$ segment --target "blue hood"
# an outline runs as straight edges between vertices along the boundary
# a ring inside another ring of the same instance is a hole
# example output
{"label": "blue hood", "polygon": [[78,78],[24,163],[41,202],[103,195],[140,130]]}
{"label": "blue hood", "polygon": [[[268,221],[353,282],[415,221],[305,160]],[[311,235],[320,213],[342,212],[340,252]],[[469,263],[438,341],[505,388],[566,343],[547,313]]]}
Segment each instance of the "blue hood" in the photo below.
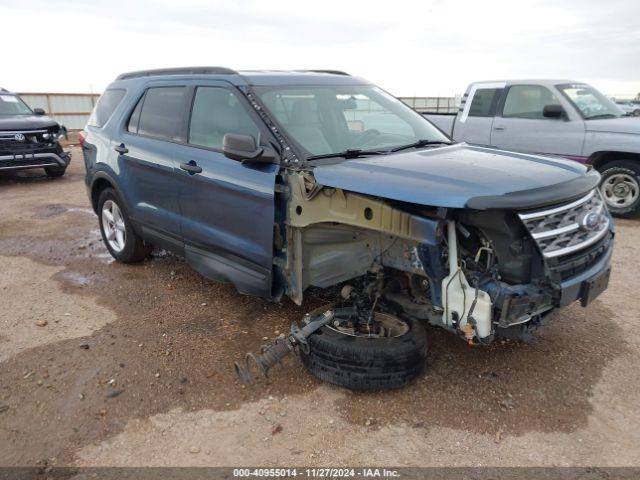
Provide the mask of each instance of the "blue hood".
{"label": "blue hood", "polygon": [[314,170],[316,181],[322,185],[394,200],[423,205],[456,208],[529,208],[564,201],[584,193],[595,187],[599,180],[599,175],[576,162],[540,156],[522,154],[460,144],[452,146],[411,151],[394,154],[347,160],[337,164],[316,166]]}

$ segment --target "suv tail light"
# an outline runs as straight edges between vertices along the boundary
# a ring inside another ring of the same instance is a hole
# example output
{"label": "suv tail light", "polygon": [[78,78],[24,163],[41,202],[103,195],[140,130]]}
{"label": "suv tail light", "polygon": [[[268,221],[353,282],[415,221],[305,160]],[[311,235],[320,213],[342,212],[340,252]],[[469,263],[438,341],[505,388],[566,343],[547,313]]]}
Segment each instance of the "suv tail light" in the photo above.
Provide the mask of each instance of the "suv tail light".
{"label": "suv tail light", "polygon": [[78,134],[78,138],[81,149],[82,147],[83,149],[84,145],[86,137],[86,133],[84,130],[80,130]]}

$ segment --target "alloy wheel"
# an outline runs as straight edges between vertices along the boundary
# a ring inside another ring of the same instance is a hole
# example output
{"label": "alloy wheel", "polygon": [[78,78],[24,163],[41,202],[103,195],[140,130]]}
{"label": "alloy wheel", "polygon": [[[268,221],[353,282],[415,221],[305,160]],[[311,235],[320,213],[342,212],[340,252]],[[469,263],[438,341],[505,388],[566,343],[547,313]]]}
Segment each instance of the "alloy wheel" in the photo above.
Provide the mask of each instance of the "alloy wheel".
{"label": "alloy wheel", "polygon": [[106,200],[103,205],[101,214],[102,222],[102,226],[109,246],[116,252],[120,252],[125,248],[126,240],[126,231],[125,222],[121,211],[118,205],[113,200]]}

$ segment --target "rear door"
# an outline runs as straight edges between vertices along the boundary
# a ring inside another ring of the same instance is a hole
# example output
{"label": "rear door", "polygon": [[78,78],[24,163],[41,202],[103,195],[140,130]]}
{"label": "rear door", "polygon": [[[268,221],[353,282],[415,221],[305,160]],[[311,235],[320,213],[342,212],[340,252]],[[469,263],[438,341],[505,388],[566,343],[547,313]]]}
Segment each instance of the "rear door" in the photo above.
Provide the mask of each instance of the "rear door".
{"label": "rear door", "polygon": [[[543,110],[546,105],[562,105],[561,99],[551,90],[546,86],[530,84],[509,85],[494,122],[491,137],[491,144],[496,147],[507,150],[545,154],[570,155],[581,155],[585,134],[582,119],[572,119],[567,116],[560,118],[547,118],[543,116]],[[566,115],[570,115],[573,111],[565,108]]]}
{"label": "rear door", "polygon": [[119,153],[118,164],[120,169],[119,176],[122,189],[127,195],[127,202],[131,210],[130,215],[139,226],[144,237],[163,247],[182,252],[182,243],[180,232],[180,215],[178,196],[176,164],[174,158],[177,142],[184,140],[185,118],[188,90],[184,83],[162,82],[151,86],[144,91],[122,129],[119,140],[114,147]]}
{"label": "rear door", "polygon": [[453,140],[458,141],[487,146],[491,145],[491,131],[498,103],[505,83],[503,82],[497,82],[495,83],[489,83],[473,84],[470,88],[466,98],[463,98],[462,110],[456,118],[453,128]]}
{"label": "rear door", "polygon": [[222,141],[226,133],[253,135],[257,145],[264,144],[271,136],[242,94],[234,87],[225,82],[203,81],[192,85],[188,129],[185,143],[176,148],[176,171],[179,178],[179,200],[182,217],[181,228],[185,244],[185,257],[192,267],[209,278],[232,282],[242,293],[270,297],[273,253],[275,179],[279,166],[272,164],[265,165],[242,163],[225,157],[222,152]]}

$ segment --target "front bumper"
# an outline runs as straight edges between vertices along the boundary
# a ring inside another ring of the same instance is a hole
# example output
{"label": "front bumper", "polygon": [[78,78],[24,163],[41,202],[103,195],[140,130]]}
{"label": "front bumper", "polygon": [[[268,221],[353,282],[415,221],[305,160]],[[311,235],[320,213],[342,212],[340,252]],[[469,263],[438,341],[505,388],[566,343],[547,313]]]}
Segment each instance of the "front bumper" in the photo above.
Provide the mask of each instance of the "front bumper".
{"label": "front bumper", "polygon": [[5,171],[20,170],[36,168],[47,168],[51,167],[60,168],[66,168],[71,160],[71,152],[36,152],[9,154],[0,155],[0,171]]}
{"label": "front bumper", "polygon": [[585,270],[575,276],[560,282],[560,290],[559,307],[563,307],[580,299],[585,304],[584,295],[588,282],[610,270],[611,260],[613,249],[614,240],[611,238],[607,249],[596,261]]}
{"label": "front bumper", "polygon": [[614,242],[612,229],[608,238],[604,240],[603,249],[595,248],[590,255],[597,256],[588,262],[587,266],[578,265],[579,259],[575,263],[580,272],[565,278],[541,285],[535,284],[508,285],[502,282],[489,281],[481,284],[481,288],[490,293],[495,305],[499,311],[499,315],[495,320],[500,328],[506,328],[526,322],[535,317],[551,310],[564,307],[579,300],[585,306],[606,288],[611,265],[611,260]]}

